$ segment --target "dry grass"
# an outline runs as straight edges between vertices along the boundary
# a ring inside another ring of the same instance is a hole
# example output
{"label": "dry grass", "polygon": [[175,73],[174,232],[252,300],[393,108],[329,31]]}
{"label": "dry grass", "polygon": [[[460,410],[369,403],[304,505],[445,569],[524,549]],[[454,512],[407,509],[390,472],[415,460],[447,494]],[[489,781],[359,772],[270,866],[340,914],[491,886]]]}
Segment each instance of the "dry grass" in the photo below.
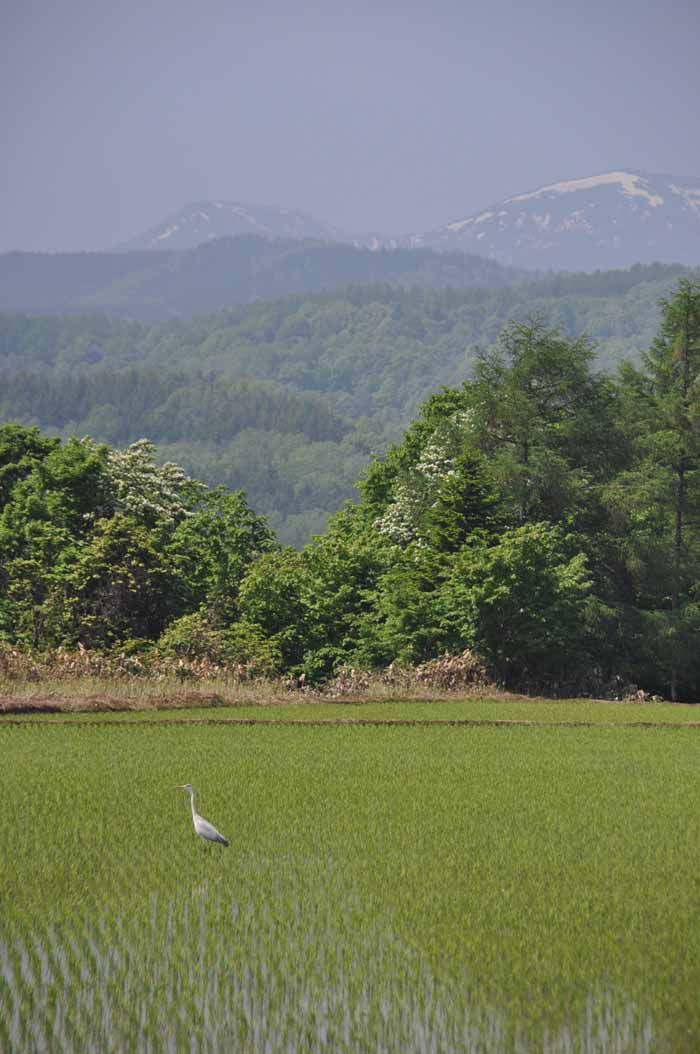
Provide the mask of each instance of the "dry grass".
{"label": "dry grass", "polygon": [[185,688],[177,681],[156,681],[151,679],[115,681],[77,677],[55,681],[0,683],[0,713],[64,713],[243,707],[336,703],[366,704],[396,701],[444,701],[468,696],[510,699],[518,698],[506,692],[456,689],[438,691],[425,684],[415,685],[411,689],[392,687],[378,679],[361,691],[334,692],[330,694],[305,688],[293,688],[281,682],[263,681],[237,686],[223,681],[202,682],[195,687]]}
{"label": "dry grass", "polygon": [[[357,668],[343,668],[334,679],[319,687],[306,685],[303,678],[259,678],[241,664],[222,666],[205,659],[196,660],[166,659],[156,656],[102,655],[81,649],[73,652],[61,649],[39,655],[30,651],[0,646],[0,714],[55,713],[97,713],[101,712],[285,706],[316,703],[363,704],[390,702],[434,702],[472,699],[509,702],[567,701],[504,691],[490,681],[482,664],[469,651],[457,656],[444,656],[415,667],[391,666],[374,674]],[[629,703],[652,702],[643,692],[631,691],[614,701]],[[612,702],[610,695],[597,701]]]}
{"label": "dry grass", "polygon": [[124,655],[99,655],[80,649],[74,653],[61,649],[40,655],[18,649],[0,648],[0,713],[55,712],[88,712],[276,705],[321,702],[371,703],[395,700],[420,701],[500,694],[488,680],[481,664],[468,651],[460,656],[448,656],[411,668],[390,667],[376,674],[351,668],[341,670],[336,678],[319,688],[309,687],[302,678],[255,679],[243,665],[221,666],[204,659],[188,661]]}
{"label": "dry grass", "polygon": [[[121,679],[80,675],[71,678],[63,677],[58,679],[48,676],[37,681],[0,681],[0,713],[37,712],[90,712],[225,707],[278,704],[292,701],[302,693],[294,693],[280,684],[265,682],[237,685],[215,679],[199,682],[196,686],[186,687],[176,678],[133,677]],[[309,692],[302,695],[304,701],[313,701]]]}

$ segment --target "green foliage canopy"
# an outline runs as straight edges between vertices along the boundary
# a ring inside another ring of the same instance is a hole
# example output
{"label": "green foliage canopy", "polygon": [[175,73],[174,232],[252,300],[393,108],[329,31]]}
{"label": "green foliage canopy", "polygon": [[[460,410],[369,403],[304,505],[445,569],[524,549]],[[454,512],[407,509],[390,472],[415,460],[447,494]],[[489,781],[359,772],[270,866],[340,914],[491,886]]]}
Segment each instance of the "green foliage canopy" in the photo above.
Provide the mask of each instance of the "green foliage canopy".
{"label": "green foliage canopy", "polygon": [[[172,463],[159,464],[153,442],[141,440],[121,451],[92,440],[47,438],[31,425],[0,426],[0,633],[4,639],[41,648],[67,644],[101,648],[158,646],[169,654],[204,656],[319,683],[345,665],[374,666],[421,662],[447,651],[475,650],[501,682],[531,690],[603,692],[621,681],[689,700],[700,690],[700,541],[700,285],[684,279],[663,303],[660,329],[639,366],[625,365],[616,376],[600,373],[589,339],[569,336],[536,318],[509,324],[491,349],[478,354],[472,378],[430,396],[400,442],[372,462],[361,482],[359,504],[344,507],[301,552],[277,545],[271,528],[241,493],[209,488]],[[269,449],[251,429],[249,450],[262,471],[274,469]]]}

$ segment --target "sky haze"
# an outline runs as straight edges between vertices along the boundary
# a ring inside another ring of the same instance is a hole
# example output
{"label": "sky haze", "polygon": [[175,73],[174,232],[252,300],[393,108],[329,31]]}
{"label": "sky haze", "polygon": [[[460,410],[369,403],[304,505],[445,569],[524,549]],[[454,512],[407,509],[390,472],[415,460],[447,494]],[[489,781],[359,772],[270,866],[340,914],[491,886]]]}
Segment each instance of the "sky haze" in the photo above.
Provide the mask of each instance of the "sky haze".
{"label": "sky haze", "polygon": [[542,184],[624,167],[700,178],[700,139],[697,135],[699,7],[696,3],[553,4],[512,0],[478,3],[437,0],[433,3],[317,4],[164,0],[116,5],[82,0],[4,0],[0,41],[0,84],[3,160],[0,176],[0,249],[68,250],[106,248],[130,238],[189,201],[215,198],[298,208],[349,232],[373,230],[390,235],[425,230]]}

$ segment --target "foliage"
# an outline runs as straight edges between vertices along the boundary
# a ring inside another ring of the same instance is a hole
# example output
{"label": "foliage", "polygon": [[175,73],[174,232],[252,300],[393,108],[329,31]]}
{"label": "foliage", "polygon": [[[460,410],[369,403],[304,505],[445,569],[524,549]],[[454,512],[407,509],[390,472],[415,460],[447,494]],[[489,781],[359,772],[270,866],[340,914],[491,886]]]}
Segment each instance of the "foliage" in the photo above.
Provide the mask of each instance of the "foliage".
{"label": "foliage", "polygon": [[441,568],[433,554],[418,545],[411,545],[404,549],[397,546],[390,551],[386,569],[378,579],[371,606],[359,623],[356,652],[353,657],[355,662],[362,667],[381,667],[395,662],[404,665],[421,663],[441,649],[443,638],[435,605],[436,587]]}
{"label": "foliage", "polygon": [[310,595],[309,609],[314,629],[314,641],[305,653],[303,671],[312,682],[322,679],[334,673],[356,657],[357,643],[363,621],[373,609],[377,582],[391,561],[391,549],[374,529],[366,526],[354,507],[349,507],[334,517],[324,535],[315,539],[305,550],[309,575]]}
{"label": "foliage", "polygon": [[156,534],[145,525],[118,512],[108,520],[98,520],[88,543],[83,546],[63,580],[65,614],[53,633],[69,642],[105,649],[133,638],[151,640],[157,637],[176,611],[176,580],[173,565],[162,552]]}
{"label": "foliage", "polygon": [[[382,454],[401,434],[428,397],[443,386],[458,387],[475,367],[478,349],[491,349],[507,321],[526,323],[534,313],[570,340],[585,332],[595,344],[597,363],[609,367],[626,354],[636,359],[652,343],[658,322],[657,299],[671,293],[683,269],[656,265],[594,275],[558,275],[493,289],[488,261],[456,260],[468,285],[475,279],[481,288],[465,288],[450,254],[360,254],[351,249],[316,245],[310,255],[325,267],[322,286],[329,289],[331,260],[339,265],[340,288],[260,303],[262,274],[256,271],[252,302],[216,313],[192,319],[181,318],[186,305],[178,288],[176,320],[154,325],[96,315],[52,317],[0,316],[0,420],[41,427],[63,437],[90,435],[120,449],[146,435],[157,445],[159,460],[173,460],[207,484],[245,490],[255,509],[266,514],[284,544],[303,545],[349,497],[372,452]],[[213,291],[212,310],[222,292],[206,269],[206,259],[221,267],[255,267],[255,252],[291,262],[302,248],[236,238],[227,251],[225,244],[192,252],[199,292]],[[110,258],[85,254],[71,259],[57,257],[55,263],[70,285],[68,266],[83,268],[81,310],[86,310],[85,291],[105,273],[108,286],[119,275],[116,311],[125,311],[123,277],[126,253]],[[139,254],[138,267],[147,269],[149,320],[155,307],[152,268],[163,266],[177,286],[182,259],[173,272],[166,254]],[[390,284],[351,286],[363,270],[348,271],[339,259],[348,253],[354,261],[364,260],[364,281],[384,281],[381,270],[392,267],[408,289]],[[565,490],[564,465],[551,448],[541,471]],[[425,264],[442,269],[448,288],[418,288],[421,274],[432,287]],[[39,290],[46,277],[38,273],[31,289]],[[2,288],[12,297],[10,278]],[[270,287],[269,296],[288,288]]]}
{"label": "foliage", "polygon": [[168,553],[174,564],[183,605],[188,610],[201,603],[215,624],[223,625],[233,622],[237,616],[237,602],[240,583],[251,563],[260,555],[272,548],[272,534],[263,518],[253,513],[241,492],[230,494],[218,489],[204,494],[194,510],[177,524],[169,541]]}
{"label": "foliage", "polygon": [[241,614],[246,623],[256,627],[279,653],[284,668],[298,671],[302,665],[306,649],[318,641],[311,603],[308,569],[305,555],[290,549],[281,549],[266,553],[253,563],[240,585],[239,606]]}
{"label": "foliage", "polygon": [[119,452],[87,440],[70,440],[62,445],[51,442],[49,452],[17,479],[0,517],[0,578],[2,622],[0,628],[6,637],[42,647],[67,643],[107,649],[132,638],[155,640],[174,616],[208,605],[214,611],[234,602],[238,582],[254,553],[270,544],[270,532],[260,518],[252,514],[242,496],[211,492],[174,465],[157,466],[152,445],[145,440]]}
{"label": "foliage", "polygon": [[[204,485],[198,481],[190,479],[180,467],[171,463],[158,465],[155,458],[155,445],[150,441],[142,438],[123,451],[112,449],[108,452],[105,473],[115,511],[153,525],[163,520],[176,522],[188,515],[192,506],[205,489]],[[89,445],[91,440],[83,440]]]}
{"label": "foliage", "polygon": [[225,629],[215,627],[204,613],[198,611],[181,617],[170,623],[157,642],[156,651],[159,657],[184,659],[188,669],[193,660],[205,660],[213,664],[228,678],[233,676],[238,680],[275,676],[281,665],[280,657],[273,644],[258,627],[242,620]]}
{"label": "foliage", "polygon": [[[161,654],[225,662],[318,686],[345,670],[418,665],[470,649],[492,677],[510,686],[561,693],[614,691],[620,683],[682,699],[697,699],[700,688],[697,641],[700,588],[700,402],[700,286],[685,278],[662,306],[661,327],[639,367],[627,363],[615,377],[598,371],[591,341],[568,335],[537,317],[510,323],[493,346],[477,355],[472,378],[430,395],[402,440],[371,462],[360,484],[360,497],[326,522],[325,498],[342,499],[342,459],[358,465],[367,454],[353,433],[310,449],[298,435],[282,442],[263,429],[243,429],[234,441],[261,491],[210,489],[173,463],[160,464],[153,443],[143,439],[120,451],[91,439],[58,441],[25,424],[0,429],[0,639],[37,648],[82,645],[103,650],[160,648]],[[256,325],[266,318],[294,346],[309,348],[319,325],[332,345],[337,317],[367,310],[378,324],[389,304],[357,290],[343,307],[326,300],[297,306],[293,319],[282,305],[256,307]],[[312,518],[296,523],[326,528],[300,551],[277,545],[271,525],[252,508],[266,487],[286,487],[279,449],[299,475],[317,477],[289,497],[288,509],[311,504]],[[398,312],[392,322],[405,332],[421,329],[418,317]],[[219,395],[212,384],[200,409],[218,413]],[[273,404],[295,418],[298,407],[284,396]],[[440,294],[446,305],[466,307],[462,298]],[[290,353],[286,365],[301,368],[305,359]],[[170,410],[190,405],[182,390]],[[231,324],[242,328],[250,316],[241,311]],[[334,425],[318,413],[319,431]],[[438,309],[426,293],[423,307]]]}
{"label": "foliage", "polygon": [[[479,256],[460,252],[438,253],[425,249],[374,252],[347,244],[245,236],[221,238],[185,251],[90,253],[9,253],[0,255],[0,310],[74,314],[87,308],[108,314],[151,321],[216,310],[230,306],[358,284],[383,283],[408,287],[501,288],[524,277],[524,273]],[[108,322],[101,327],[109,339],[114,333]]]}
{"label": "foliage", "polygon": [[700,543],[697,528],[700,515],[700,284],[682,279],[673,298],[661,301],[662,319],[658,336],[644,359],[644,372],[627,368],[623,380],[634,459],[630,469],[610,482],[609,500],[625,529],[623,549],[637,605],[654,615],[664,644],[659,667],[673,699],[696,688],[695,662],[690,658],[700,582]]}
{"label": "foliage", "polygon": [[15,484],[29,474],[36,463],[40,461],[58,445],[58,440],[43,436],[37,427],[26,428],[16,424],[0,425],[0,510],[4,507]]}
{"label": "foliage", "polygon": [[579,669],[589,661],[584,649],[585,633],[584,613],[585,601],[591,585],[584,555],[576,552],[575,539],[544,523],[532,523],[505,531],[494,545],[480,543],[464,548],[452,566],[440,595],[439,604],[447,632],[447,640],[454,651],[468,646],[482,657],[504,684],[536,687],[576,682]]}

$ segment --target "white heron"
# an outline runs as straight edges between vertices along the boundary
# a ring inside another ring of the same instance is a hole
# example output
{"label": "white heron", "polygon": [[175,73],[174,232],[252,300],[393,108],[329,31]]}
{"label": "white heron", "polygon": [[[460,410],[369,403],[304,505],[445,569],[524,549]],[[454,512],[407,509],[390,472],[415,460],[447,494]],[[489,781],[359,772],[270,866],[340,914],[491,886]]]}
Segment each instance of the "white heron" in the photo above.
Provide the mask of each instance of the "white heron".
{"label": "white heron", "polygon": [[195,808],[195,791],[191,784],[185,785],[179,785],[174,789],[182,789],[188,792],[190,796],[193,823],[196,833],[204,840],[221,844],[228,847],[229,842],[214,826],[201,816],[197,812]]}

